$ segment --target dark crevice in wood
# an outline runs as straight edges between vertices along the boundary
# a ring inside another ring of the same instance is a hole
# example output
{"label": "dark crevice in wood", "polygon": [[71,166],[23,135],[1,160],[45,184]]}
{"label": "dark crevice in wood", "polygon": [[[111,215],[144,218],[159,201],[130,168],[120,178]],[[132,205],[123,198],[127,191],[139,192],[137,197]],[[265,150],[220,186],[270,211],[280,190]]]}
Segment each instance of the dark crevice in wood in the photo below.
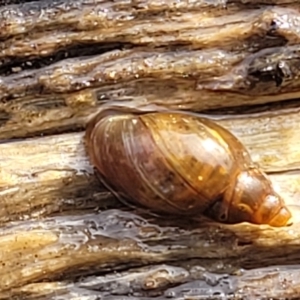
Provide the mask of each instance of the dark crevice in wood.
{"label": "dark crevice in wood", "polygon": [[[32,133],[28,133],[26,134],[26,138],[30,138],[39,137],[37,136],[43,137],[65,133],[69,133],[80,132],[84,131],[85,127],[83,125],[79,124],[70,124],[72,125],[61,126],[54,128],[45,129],[41,130],[38,130]],[[13,137],[9,140],[14,141],[16,141],[21,140],[17,137]],[[0,138],[0,142],[2,141]],[[23,141],[25,139],[24,137]]]}
{"label": "dark crevice in wood", "polygon": [[249,246],[253,245],[253,241],[246,241],[238,240],[237,245],[238,247],[242,247]]}
{"label": "dark crevice in wood", "polygon": [[297,99],[292,99],[280,101],[272,103],[267,103],[252,105],[248,105],[228,107],[212,109],[202,110],[198,112],[204,113],[210,115],[224,115],[222,114],[231,115],[245,115],[259,113],[270,112],[274,112],[280,110],[300,108],[300,98],[295,98]]}
{"label": "dark crevice in wood", "polygon": [[5,125],[8,120],[9,120],[11,116],[8,112],[4,110],[0,110],[0,127]]}
{"label": "dark crevice in wood", "polygon": [[29,2],[33,2],[42,1],[40,0],[0,0],[0,6],[12,5],[16,4],[20,4]]}
{"label": "dark crevice in wood", "polygon": [[94,43],[90,44],[77,44],[66,47],[57,51],[48,56],[34,57],[22,57],[24,58],[16,57],[6,57],[5,60],[0,63],[0,75],[9,76],[9,75],[18,73],[23,71],[43,68],[68,58],[73,58],[78,57],[83,58],[94,55],[100,55],[106,52],[114,50],[118,50],[129,49],[134,46],[129,43]]}

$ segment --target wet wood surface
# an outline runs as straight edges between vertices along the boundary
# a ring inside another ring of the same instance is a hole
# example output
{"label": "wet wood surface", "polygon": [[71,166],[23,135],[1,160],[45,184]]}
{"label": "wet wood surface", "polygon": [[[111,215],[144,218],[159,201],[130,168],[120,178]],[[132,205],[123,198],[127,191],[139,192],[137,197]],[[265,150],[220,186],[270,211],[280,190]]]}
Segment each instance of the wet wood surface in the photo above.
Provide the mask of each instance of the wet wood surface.
{"label": "wet wood surface", "polygon": [[[20,1],[0,1],[0,247],[0,299],[154,299],[260,299],[298,299],[300,292],[300,208],[300,107],[298,98],[300,93],[300,1],[285,0],[225,1],[192,1],[152,0],[120,1],[90,0]],[[293,212],[294,222],[292,226],[279,228],[246,224],[222,225],[200,217],[192,220],[154,216],[143,210],[127,208],[98,183],[86,154],[83,139],[85,125],[89,117],[102,105],[113,101],[133,105],[149,103],[174,109],[182,109],[205,114],[233,132],[245,145],[256,163],[264,169]]]}

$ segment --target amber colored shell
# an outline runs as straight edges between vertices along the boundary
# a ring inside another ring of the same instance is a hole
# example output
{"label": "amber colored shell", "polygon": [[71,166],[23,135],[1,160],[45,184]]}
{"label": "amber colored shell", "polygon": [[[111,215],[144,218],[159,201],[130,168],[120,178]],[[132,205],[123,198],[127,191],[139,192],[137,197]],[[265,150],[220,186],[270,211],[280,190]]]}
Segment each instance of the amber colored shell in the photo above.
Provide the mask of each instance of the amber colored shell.
{"label": "amber colored shell", "polygon": [[192,215],[203,214],[223,223],[236,223],[246,221],[258,224],[269,224],[275,226],[282,226],[287,225],[291,218],[291,214],[280,197],[274,190],[266,175],[253,164],[247,150],[235,136],[215,122],[192,114],[181,112],[152,112],[136,114],[125,113],[116,109],[102,111],[88,123],[86,134],[87,150],[92,163],[97,169],[102,179],[114,191],[125,197],[134,203],[141,205],[159,213]]}

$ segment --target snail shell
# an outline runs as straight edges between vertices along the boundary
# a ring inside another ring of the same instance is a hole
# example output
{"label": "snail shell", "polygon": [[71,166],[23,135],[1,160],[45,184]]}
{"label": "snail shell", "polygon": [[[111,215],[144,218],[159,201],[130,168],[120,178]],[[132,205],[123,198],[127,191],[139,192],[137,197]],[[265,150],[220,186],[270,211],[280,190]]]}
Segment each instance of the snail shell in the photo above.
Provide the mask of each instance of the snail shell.
{"label": "snail shell", "polygon": [[203,214],[217,221],[225,223],[237,223],[246,221],[257,224],[268,224],[272,226],[284,226],[290,224],[291,214],[283,200],[274,190],[270,181],[264,172],[253,163],[249,154],[240,141],[232,134],[224,128],[211,120],[192,114],[176,111],[168,111],[129,113],[120,108],[104,110],[91,119],[87,126],[86,135],[86,142],[88,154],[92,163],[98,171],[102,180],[115,192],[133,203],[139,204],[159,213],[192,215]]}

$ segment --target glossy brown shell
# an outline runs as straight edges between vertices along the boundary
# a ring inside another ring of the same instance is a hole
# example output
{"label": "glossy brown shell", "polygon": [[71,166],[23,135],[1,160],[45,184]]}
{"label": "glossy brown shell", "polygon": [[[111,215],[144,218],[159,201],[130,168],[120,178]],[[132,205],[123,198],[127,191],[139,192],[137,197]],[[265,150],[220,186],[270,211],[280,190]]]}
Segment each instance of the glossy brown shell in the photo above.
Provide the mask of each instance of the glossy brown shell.
{"label": "glossy brown shell", "polygon": [[125,113],[120,110],[105,110],[92,119],[87,126],[86,136],[87,150],[92,163],[98,170],[102,179],[114,191],[133,202],[145,206],[155,212],[173,214],[181,214],[190,215],[203,214],[221,222],[234,223],[245,221],[261,224],[265,223],[275,226],[285,226],[290,219],[291,215],[280,196],[275,193],[271,183],[263,172],[254,166],[248,153],[242,144],[235,136],[213,121],[192,114],[181,112],[155,112],[135,114]]}

